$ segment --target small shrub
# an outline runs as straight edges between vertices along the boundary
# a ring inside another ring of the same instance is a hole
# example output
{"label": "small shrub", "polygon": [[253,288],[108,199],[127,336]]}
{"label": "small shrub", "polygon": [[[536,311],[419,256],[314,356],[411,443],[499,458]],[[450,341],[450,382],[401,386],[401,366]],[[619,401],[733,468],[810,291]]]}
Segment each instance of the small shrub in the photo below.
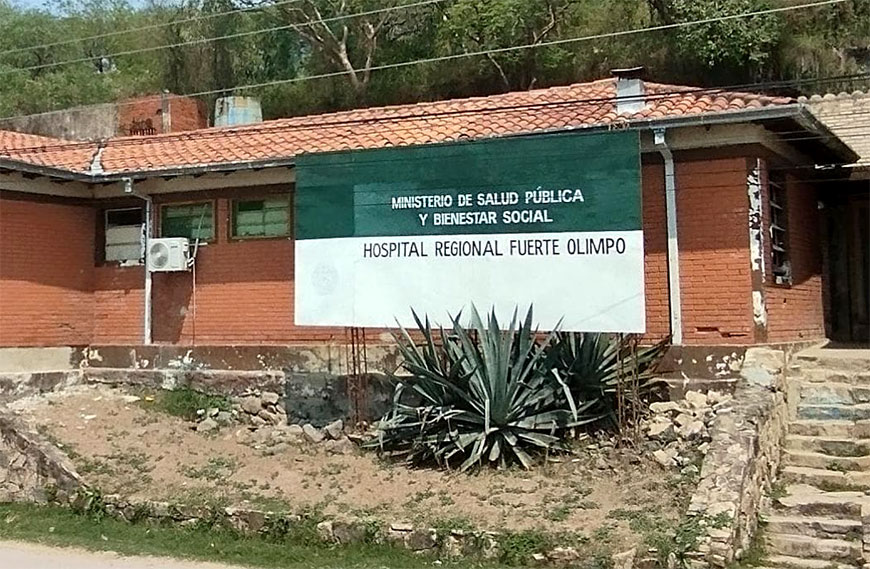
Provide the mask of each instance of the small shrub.
{"label": "small shrub", "polygon": [[533,317],[531,307],[523,321],[518,321],[516,310],[508,328],[502,329],[494,311],[484,320],[472,306],[471,327],[466,328],[454,317],[451,330],[433,329],[427,317],[424,322],[414,313],[422,343],[418,345],[403,327],[395,337],[409,378],[397,382],[391,409],[378,424],[378,438],[365,445],[417,465],[433,463],[450,468],[457,465],[463,471],[486,464],[506,467],[513,462],[530,469],[536,454],[567,451],[566,439],[577,430],[607,420],[614,426],[618,387],[626,377],[637,376],[639,388],[630,404],[641,405],[640,398],[652,391],[652,369],[665,349],[666,343],[632,354],[627,340],[601,334],[563,334],[555,331],[545,336],[532,329]]}
{"label": "small shrub", "polygon": [[190,421],[195,421],[198,417],[197,411],[203,409],[216,408],[222,411],[230,411],[232,405],[227,397],[206,394],[187,388],[178,388],[180,389],[162,391],[152,394],[153,401],[147,401],[143,398],[140,403],[144,408],[158,411]]}
{"label": "small shrub", "polygon": [[554,335],[539,343],[532,327],[532,309],[521,324],[515,314],[507,330],[502,331],[494,311],[485,324],[476,310],[472,311],[472,330],[465,329],[455,317],[451,336],[440,330],[441,343],[436,345],[435,334],[428,320],[424,323],[414,314],[425,343],[419,347],[404,328],[397,340],[404,360],[403,366],[413,377],[397,385],[391,411],[378,423],[379,438],[370,444],[393,456],[402,456],[416,465],[432,461],[449,467],[458,462],[462,471],[487,463],[503,466],[516,461],[528,469],[533,462],[530,450],[565,450],[562,440],[565,430],[596,421],[600,416],[587,412],[597,401],[577,402],[559,373],[543,364],[546,358],[545,348]]}
{"label": "small shrub", "polygon": [[499,560],[504,564],[513,566],[526,564],[533,553],[545,552],[551,550],[555,546],[552,535],[536,531],[528,530],[530,531],[515,532],[503,534],[499,539]]}

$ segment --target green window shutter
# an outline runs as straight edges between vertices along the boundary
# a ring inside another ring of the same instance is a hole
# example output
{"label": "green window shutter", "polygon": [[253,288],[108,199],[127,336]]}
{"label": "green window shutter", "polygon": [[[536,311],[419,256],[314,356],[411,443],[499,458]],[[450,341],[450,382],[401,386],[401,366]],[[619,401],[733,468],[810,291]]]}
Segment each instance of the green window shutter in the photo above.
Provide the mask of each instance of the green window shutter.
{"label": "green window shutter", "polygon": [[166,237],[185,237],[192,240],[198,239],[208,241],[214,239],[214,218],[212,201],[202,203],[166,206],[161,209],[161,236]]}
{"label": "green window shutter", "polygon": [[234,202],[233,215],[233,237],[277,237],[289,235],[289,198],[276,198],[265,200],[250,200]]}

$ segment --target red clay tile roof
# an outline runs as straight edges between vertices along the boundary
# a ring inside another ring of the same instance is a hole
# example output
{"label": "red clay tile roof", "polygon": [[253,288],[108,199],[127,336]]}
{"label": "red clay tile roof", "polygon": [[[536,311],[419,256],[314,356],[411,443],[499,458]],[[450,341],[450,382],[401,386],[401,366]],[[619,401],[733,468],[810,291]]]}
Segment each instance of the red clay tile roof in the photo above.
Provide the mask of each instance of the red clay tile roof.
{"label": "red clay tile roof", "polygon": [[[145,137],[119,137],[108,140],[100,156],[103,173],[124,173],[289,158],[302,153],[421,144],[610,124],[645,118],[650,119],[733,111],[792,103],[792,99],[747,93],[698,91],[691,88],[646,82],[648,106],[639,113],[618,115],[616,111],[616,79],[605,79],[594,82],[483,97],[364,109],[268,121],[254,125],[214,128]],[[50,144],[28,144],[29,148],[0,148],[0,154],[23,161],[83,172],[88,171],[97,149],[95,144],[54,142]]]}

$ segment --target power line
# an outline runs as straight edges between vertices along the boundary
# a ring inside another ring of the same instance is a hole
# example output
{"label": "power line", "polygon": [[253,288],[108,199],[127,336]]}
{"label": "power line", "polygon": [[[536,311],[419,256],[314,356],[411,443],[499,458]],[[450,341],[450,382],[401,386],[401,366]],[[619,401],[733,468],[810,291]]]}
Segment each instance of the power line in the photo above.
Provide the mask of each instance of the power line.
{"label": "power line", "polygon": [[[629,35],[652,31],[710,23],[714,22],[841,3],[847,0],[825,0],[809,3],[718,17],[615,32],[557,40],[535,44],[525,44],[516,46],[400,62],[371,67],[370,71],[400,68],[423,63],[431,63],[539,47]],[[181,95],[176,97],[195,97],[223,93],[230,90],[253,89],[312,80],[344,76],[348,72],[341,71],[239,86],[232,89],[216,89]],[[70,150],[77,146],[88,147],[92,146],[91,142],[71,143],[16,148],[15,151],[30,150],[44,151],[51,148]],[[837,81],[850,80],[859,78],[866,79],[868,75],[859,74],[812,80],[796,80],[776,83],[771,85],[797,84],[810,82]],[[76,107],[77,110],[109,105],[117,107],[138,104],[150,100],[159,100],[163,95],[149,96],[132,101],[116,103],[101,103]],[[39,113],[2,117],[2,120],[50,115],[61,111],[46,111]],[[555,102],[549,104],[577,104],[594,101],[616,101],[618,98],[611,98],[578,100],[567,102]],[[650,97],[684,94],[694,90],[690,88],[677,90],[671,93],[650,95]],[[765,83],[753,83],[741,87],[763,87]],[[727,88],[720,87],[707,90],[724,92]],[[149,139],[133,139],[137,143],[147,143]],[[314,126],[318,128],[326,125],[321,123]],[[694,89],[696,93],[705,89]],[[287,128],[283,125],[274,128]]]}
{"label": "power line", "polygon": [[[624,99],[637,99],[633,96],[570,99],[562,101],[552,101],[433,112],[415,113],[368,118],[362,118],[330,120],[316,120],[325,115],[317,115],[310,117],[295,117],[300,121],[308,121],[297,124],[287,124],[295,118],[275,120],[275,124],[263,123],[256,125],[215,129],[197,134],[199,139],[233,136],[239,134],[238,130],[255,128],[258,134],[288,130],[307,130],[382,122],[458,116],[485,112],[496,113],[578,105],[612,105]],[[746,89],[761,89],[782,88],[808,84],[820,85],[848,80],[870,80],[870,73],[816,78],[810,78],[770,82],[761,82],[706,88],[683,88],[644,95],[647,102],[654,102],[677,96],[691,95],[698,96],[724,94]],[[65,142],[57,144],[14,148],[9,150],[16,153],[41,152],[52,150],[73,150],[79,148],[93,149],[94,142]],[[157,139],[150,137],[131,137],[111,142],[113,147],[153,144],[157,142],[190,137],[190,131],[167,134]],[[419,127],[393,128],[392,133],[413,130]],[[25,117],[33,115],[21,115]]]}
{"label": "power line", "polygon": [[44,49],[122,35],[136,32],[153,30],[174,25],[209,19],[237,13],[240,13],[302,2],[304,0],[281,0],[268,5],[260,5],[201,15],[193,17],[139,27],[113,31],[84,37],[75,38],[44,44],[37,44],[25,47],[16,48],[0,51],[0,56],[40,49]]}
{"label": "power line", "polygon": [[[415,65],[440,62],[513,51],[573,43],[631,35],[653,31],[657,31],[718,22],[723,21],[835,4],[841,3],[848,0],[822,0],[809,3],[731,15],[663,25],[564,39],[470,52],[381,65],[368,68],[369,72],[407,67]],[[243,85],[232,88],[215,89],[179,95],[185,97],[196,97],[224,93],[228,91],[262,88],[272,86],[290,84],[319,79],[333,78],[348,75],[348,70],[300,77]],[[84,109],[106,105],[122,106],[136,104],[146,101],[160,99],[161,95],[139,98],[134,102],[104,103],[80,106],[75,109]],[[0,118],[0,120],[50,115],[59,111],[46,111],[24,115],[14,115]]]}
{"label": "power line", "polygon": [[[13,68],[0,72],[0,76],[24,72],[53,68],[81,63],[92,62],[99,58],[104,58],[110,60],[120,57],[181,47],[210,43],[223,40],[252,36],[277,31],[287,30],[310,27],[311,24],[305,23],[301,24],[288,24],[205,38],[201,38],[168,44],[133,49],[91,57],[86,57],[22,67]],[[315,24],[322,24],[385,13],[440,3],[447,0],[422,0],[417,2],[338,16],[318,20]]]}

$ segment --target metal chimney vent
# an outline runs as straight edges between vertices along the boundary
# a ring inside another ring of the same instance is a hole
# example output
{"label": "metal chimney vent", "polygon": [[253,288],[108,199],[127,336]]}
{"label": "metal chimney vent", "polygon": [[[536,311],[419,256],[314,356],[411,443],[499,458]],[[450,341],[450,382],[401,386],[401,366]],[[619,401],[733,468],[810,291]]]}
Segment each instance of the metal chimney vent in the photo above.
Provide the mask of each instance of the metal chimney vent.
{"label": "metal chimney vent", "polygon": [[640,112],[646,108],[646,103],[645,96],[646,92],[644,83],[642,77],[645,69],[641,66],[632,68],[620,69],[614,69],[611,73],[616,79],[616,106],[617,114],[634,114]]}

